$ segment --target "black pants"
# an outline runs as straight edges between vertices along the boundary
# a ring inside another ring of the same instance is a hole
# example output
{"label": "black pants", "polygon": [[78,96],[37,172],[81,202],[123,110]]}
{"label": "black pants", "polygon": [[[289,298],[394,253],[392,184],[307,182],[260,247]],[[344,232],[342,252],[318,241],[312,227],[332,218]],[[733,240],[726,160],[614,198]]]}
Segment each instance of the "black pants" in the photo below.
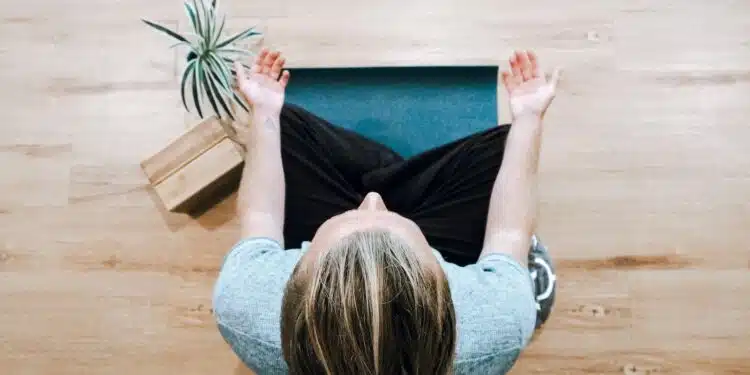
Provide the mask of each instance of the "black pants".
{"label": "black pants", "polygon": [[502,161],[509,125],[498,126],[422,153],[406,160],[386,146],[346,129],[337,127],[297,106],[285,104],[281,116],[282,139],[282,157],[286,181],[285,244],[290,247],[298,247],[302,241],[311,240],[318,227],[330,217],[358,207],[365,195],[372,190],[381,194],[388,209],[412,220],[419,226],[432,247],[439,251],[448,262],[464,265],[476,262],[482,249],[491,191]]}

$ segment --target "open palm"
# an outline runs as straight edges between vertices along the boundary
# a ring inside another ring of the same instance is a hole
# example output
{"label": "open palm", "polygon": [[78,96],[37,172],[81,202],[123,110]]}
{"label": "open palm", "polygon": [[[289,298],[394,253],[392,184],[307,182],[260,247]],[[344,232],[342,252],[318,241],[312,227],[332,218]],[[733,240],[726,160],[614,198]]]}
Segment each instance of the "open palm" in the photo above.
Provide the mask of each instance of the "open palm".
{"label": "open palm", "polygon": [[290,75],[289,70],[283,70],[286,60],[278,51],[274,52],[270,52],[265,48],[258,54],[248,73],[241,63],[235,63],[235,67],[237,74],[237,85],[244,98],[252,108],[254,113],[261,113],[269,115],[279,115],[284,102],[285,89],[289,81]]}
{"label": "open palm", "polygon": [[549,105],[554,97],[561,70],[555,69],[552,75],[549,79],[540,71],[536,55],[532,52],[522,52],[516,51],[513,56],[509,59],[511,71],[502,73],[502,80],[510,96],[510,106],[514,117],[525,115],[530,115],[543,116]]}

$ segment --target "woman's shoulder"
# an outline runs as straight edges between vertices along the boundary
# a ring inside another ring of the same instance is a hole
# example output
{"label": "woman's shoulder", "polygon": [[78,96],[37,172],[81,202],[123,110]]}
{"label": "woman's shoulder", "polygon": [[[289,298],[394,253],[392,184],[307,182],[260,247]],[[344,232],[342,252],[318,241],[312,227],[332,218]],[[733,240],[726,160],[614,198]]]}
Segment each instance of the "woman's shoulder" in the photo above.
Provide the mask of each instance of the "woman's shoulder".
{"label": "woman's shoulder", "polygon": [[476,264],[461,267],[447,262],[441,262],[449,282],[457,320],[458,338],[456,374],[477,373],[504,373],[498,369],[510,368],[520,352],[525,347],[534,331],[536,316],[536,308],[533,291],[533,286],[528,270],[510,257],[499,256],[484,259]]}
{"label": "woman's shoulder", "polygon": [[301,251],[297,249],[284,250],[276,241],[263,238],[249,238],[241,241],[230,250],[221,267],[213,292],[213,310],[218,323],[237,332],[243,336],[274,344],[279,342],[278,332],[281,303],[286,283],[301,255]]}
{"label": "woman's shoulder", "polygon": [[281,354],[279,317],[285,285],[302,253],[301,249],[283,249],[279,243],[270,239],[262,238],[248,238],[237,243],[229,252],[225,258],[214,287],[213,298],[214,315],[220,332],[225,340],[244,363],[257,371],[270,374],[285,373],[285,366]]}

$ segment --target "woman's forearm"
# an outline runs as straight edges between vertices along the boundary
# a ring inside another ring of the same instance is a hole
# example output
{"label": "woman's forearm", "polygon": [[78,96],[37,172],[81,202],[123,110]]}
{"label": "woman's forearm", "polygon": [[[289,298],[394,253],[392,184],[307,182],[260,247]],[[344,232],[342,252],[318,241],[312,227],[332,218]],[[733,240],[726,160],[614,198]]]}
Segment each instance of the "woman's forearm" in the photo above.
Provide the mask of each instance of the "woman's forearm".
{"label": "woman's forearm", "polygon": [[495,181],[491,195],[484,246],[482,255],[494,252],[508,253],[522,263],[526,264],[532,235],[535,229],[538,209],[537,186],[537,172],[543,127],[541,117],[534,115],[517,117],[514,121],[506,142],[502,166]]}
{"label": "woman's forearm", "polygon": [[249,136],[246,146],[245,164],[238,195],[238,209],[240,216],[243,237],[269,237],[283,244],[284,207],[285,195],[285,182],[281,154],[280,123],[279,114],[266,116],[262,115],[255,115],[250,126]]}

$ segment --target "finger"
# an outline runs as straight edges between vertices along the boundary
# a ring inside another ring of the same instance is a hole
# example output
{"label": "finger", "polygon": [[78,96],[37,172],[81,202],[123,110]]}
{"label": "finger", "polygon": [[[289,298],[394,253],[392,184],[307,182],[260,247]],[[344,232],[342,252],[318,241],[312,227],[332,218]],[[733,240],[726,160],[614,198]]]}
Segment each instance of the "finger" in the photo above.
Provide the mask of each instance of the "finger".
{"label": "finger", "polygon": [[508,93],[510,93],[514,90],[522,83],[522,79],[519,77],[514,76],[512,73],[508,72],[503,72],[502,77],[503,83]]}
{"label": "finger", "polygon": [[510,73],[506,72],[502,72],[500,76],[503,81],[503,87],[504,85],[506,89],[510,89]]}
{"label": "finger", "polygon": [[555,68],[550,78],[549,82],[554,90],[556,89],[560,79],[562,72],[563,71],[559,68]]}
{"label": "finger", "polygon": [[268,54],[269,53],[268,49],[264,47],[258,55],[257,55],[251,68],[251,73],[260,73],[262,69],[262,65],[264,60]]}
{"label": "finger", "polygon": [[279,55],[279,52],[275,51],[267,54],[267,55],[263,61],[262,67],[261,69],[261,73],[268,75],[270,75],[272,65],[275,62]]}
{"label": "finger", "polygon": [[537,57],[535,53],[531,51],[527,51],[528,56],[531,64],[531,70],[532,78],[538,78],[541,76]]}
{"label": "finger", "polygon": [[278,79],[284,66],[285,62],[285,58],[281,55],[280,57],[276,59],[271,68],[270,74],[271,78],[276,79]]}
{"label": "finger", "polygon": [[530,60],[527,53],[525,52],[521,52],[518,57],[520,67],[521,71],[521,74],[524,80],[530,80],[532,77]]}
{"label": "finger", "polygon": [[513,76],[521,76],[521,69],[519,64],[518,57],[519,53],[517,52],[511,57],[510,61],[511,69]]}
{"label": "finger", "polygon": [[510,77],[510,73],[506,71],[502,71],[501,73],[501,77],[503,84],[505,84],[509,81]]}
{"label": "finger", "polygon": [[268,54],[269,52],[268,48],[264,47],[263,47],[260,52],[256,55],[256,59],[255,59],[254,63],[258,65],[262,65],[263,61]]}
{"label": "finger", "polygon": [[281,73],[281,77],[279,80],[280,85],[281,83],[282,88],[284,88],[287,86],[290,79],[290,77],[291,73],[287,70],[284,70],[282,74]]}

